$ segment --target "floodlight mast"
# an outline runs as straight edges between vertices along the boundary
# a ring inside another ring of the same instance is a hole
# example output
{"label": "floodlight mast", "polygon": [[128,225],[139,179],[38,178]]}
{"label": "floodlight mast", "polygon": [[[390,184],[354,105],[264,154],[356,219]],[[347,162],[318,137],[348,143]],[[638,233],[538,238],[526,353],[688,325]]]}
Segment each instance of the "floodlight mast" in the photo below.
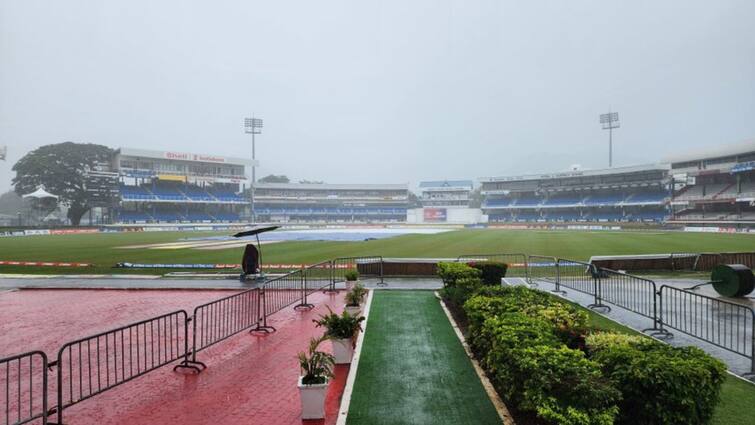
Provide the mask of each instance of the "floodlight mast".
{"label": "floodlight mast", "polygon": [[613,167],[612,166],[612,130],[620,127],[618,112],[610,112],[610,109],[609,112],[605,114],[600,114],[600,121],[603,130],[609,130],[609,168]]}
{"label": "floodlight mast", "polygon": [[255,203],[256,168],[256,155],[255,134],[261,134],[261,130],[263,126],[263,119],[255,118],[253,114],[252,117],[244,119],[244,129],[246,134],[252,134],[252,177],[250,187],[250,205],[252,222],[256,222]]}

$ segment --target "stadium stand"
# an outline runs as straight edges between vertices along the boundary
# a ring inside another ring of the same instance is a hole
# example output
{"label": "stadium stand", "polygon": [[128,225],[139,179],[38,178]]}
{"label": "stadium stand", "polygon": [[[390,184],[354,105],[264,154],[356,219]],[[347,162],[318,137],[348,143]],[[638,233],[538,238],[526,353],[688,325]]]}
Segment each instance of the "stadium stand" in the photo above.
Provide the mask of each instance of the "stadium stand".
{"label": "stadium stand", "polygon": [[749,141],[741,144],[717,147],[706,151],[688,153],[667,159],[670,164],[674,194],[670,201],[672,208],[672,215],[668,221],[693,225],[724,225],[736,227],[755,225],[755,141]]}
{"label": "stadium stand", "polygon": [[398,185],[318,184],[264,183],[258,183],[255,187],[256,214],[261,221],[275,222],[312,223],[321,223],[330,222],[343,223],[406,222],[408,199],[408,185]]}
{"label": "stadium stand", "polygon": [[420,202],[423,207],[468,207],[470,202],[470,195],[474,187],[473,181],[469,180],[446,180],[442,181],[425,181],[419,183],[420,195]]}
{"label": "stadium stand", "polygon": [[490,222],[592,222],[641,221],[660,222],[668,215],[667,206],[669,191],[668,165],[650,165],[585,171],[572,171],[561,173],[512,177],[494,177],[482,179],[483,209]]}
{"label": "stadium stand", "polygon": [[117,150],[111,168],[118,173],[120,201],[115,212],[116,221],[123,223],[184,223],[239,222],[250,202],[242,195],[248,184],[245,174],[245,168],[253,163],[249,160],[217,156],[121,148]]}

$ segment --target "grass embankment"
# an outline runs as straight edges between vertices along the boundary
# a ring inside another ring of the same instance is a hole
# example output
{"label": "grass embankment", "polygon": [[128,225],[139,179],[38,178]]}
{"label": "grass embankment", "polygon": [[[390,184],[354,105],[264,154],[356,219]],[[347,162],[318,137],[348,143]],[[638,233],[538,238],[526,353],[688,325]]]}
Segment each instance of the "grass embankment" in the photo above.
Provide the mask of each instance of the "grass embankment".
{"label": "grass embankment", "polygon": [[[487,229],[482,230],[461,230],[432,235],[407,235],[373,241],[345,242],[314,241],[277,243],[263,247],[263,263],[313,263],[341,256],[382,255],[386,257],[455,257],[462,254],[514,252],[557,256],[584,261],[593,255],[683,252],[750,251],[755,245],[753,235],[667,232],[604,232],[509,230]],[[146,232],[142,233],[92,234],[0,238],[0,260],[84,262],[95,264],[88,268],[69,268],[0,266],[0,273],[39,273],[98,274],[124,271],[111,268],[118,262],[175,263],[239,263],[242,252],[240,248],[216,250],[178,249],[122,249],[123,246],[176,242],[184,239],[226,234],[206,232]],[[155,274],[166,270],[135,270],[128,273]]]}
{"label": "grass embankment", "polygon": [[[728,376],[722,387],[721,395],[721,399],[716,408],[712,422],[715,425],[747,425],[752,424],[755,417],[755,384],[751,384],[733,376]],[[642,334],[632,329],[615,322],[588,309],[584,309],[590,316],[590,325],[600,329],[629,334],[642,335]]]}
{"label": "grass embankment", "polygon": [[399,424],[500,424],[500,419],[434,294],[429,291],[374,291],[371,310],[347,421],[348,425]]}

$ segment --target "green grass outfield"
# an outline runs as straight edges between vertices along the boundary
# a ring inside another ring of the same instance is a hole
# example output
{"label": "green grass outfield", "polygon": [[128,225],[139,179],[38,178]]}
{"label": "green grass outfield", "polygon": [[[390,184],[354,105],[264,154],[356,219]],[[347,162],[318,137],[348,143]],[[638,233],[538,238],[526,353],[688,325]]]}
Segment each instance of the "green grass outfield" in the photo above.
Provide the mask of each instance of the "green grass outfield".
{"label": "green grass outfield", "polygon": [[[455,257],[462,254],[514,252],[559,256],[583,261],[593,255],[692,252],[752,251],[755,247],[755,235],[692,233],[653,231],[574,231],[467,229],[431,235],[406,235],[380,240],[353,242],[329,242],[325,241],[283,242],[263,247],[263,263],[313,263],[341,256],[381,255],[388,257]],[[174,242],[187,238],[224,234],[203,232],[145,232],[135,233],[60,235],[0,238],[0,260],[84,262],[96,265],[87,269],[35,267],[0,266],[0,273],[91,273],[95,274],[123,272],[112,268],[116,262],[239,263],[242,250],[237,248],[210,251],[190,249],[164,250],[138,249],[118,249],[122,246]],[[129,273],[149,274],[166,271],[136,270]]]}
{"label": "green grass outfield", "polygon": [[368,323],[347,420],[347,425],[440,424],[472,424],[477,425],[500,424],[500,419],[474,370],[472,365],[433,292],[427,291],[382,291],[374,291]]}

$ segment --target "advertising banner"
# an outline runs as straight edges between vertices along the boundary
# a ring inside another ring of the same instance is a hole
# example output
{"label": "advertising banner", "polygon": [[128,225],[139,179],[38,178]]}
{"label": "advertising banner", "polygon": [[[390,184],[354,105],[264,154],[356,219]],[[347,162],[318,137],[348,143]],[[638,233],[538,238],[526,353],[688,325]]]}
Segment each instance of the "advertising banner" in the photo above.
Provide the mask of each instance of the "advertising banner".
{"label": "advertising banner", "polygon": [[444,208],[423,208],[423,218],[425,222],[445,222],[447,219],[447,210]]}

